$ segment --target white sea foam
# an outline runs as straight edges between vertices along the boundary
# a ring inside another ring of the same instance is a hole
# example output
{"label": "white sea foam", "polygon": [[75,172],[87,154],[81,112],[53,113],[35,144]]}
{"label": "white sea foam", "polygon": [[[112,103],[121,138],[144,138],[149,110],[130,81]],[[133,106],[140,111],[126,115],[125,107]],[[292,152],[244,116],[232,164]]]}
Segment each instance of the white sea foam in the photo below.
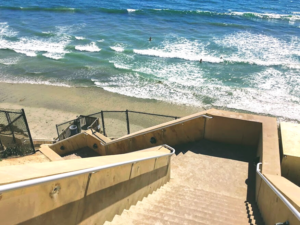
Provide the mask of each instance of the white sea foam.
{"label": "white sea foam", "polygon": [[28,56],[33,57],[37,55],[37,52],[46,52],[44,55],[47,57],[49,57],[57,59],[62,58],[67,51],[64,48],[69,41],[67,40],[61,40],[60,42],[56,42],[53,40],[44,40],[34,39],[20,38],[19,41],[11,41],[3,39],[0,40],[0,49],[10,49],[15,51],[15,52],[24,54]]}
{"label": "white sea foam", "polygon": [[97,40],[97,42],[104,42],[106,40],[102,39],[101,40]]}
{"label": "white sea foam", "polygon": [[95,52],[99,52],[101,49],[97,46],[95,42],[91,42],[90,44],[86,45],[81,45],[75,46],[75,49],[81,51]]}
{"label": "white sea foam", "polygon": [[124,51],[124,47],[123,47],[119,45],[115,46],[110,46],[111,49],[118,52],[123,52]]}
{"label": "white sea foam", "polygon": [[136,9],[127,9],[127,10],[129,13],[137,11]]}
{"label": "white sea foam", "polygon": [[289,20],[300,20],[299,12],[292,12],[292,14],[284,14],[266,13],[247,12],[240,12],[230,11],[226,13],[216,13],[208,11],[203,11],[197,10],[198,13],[211,13],[219,15],[239,16],[246,16],[250,18],[252,17],[257,18],[264,19]]}
{"label": "white sea foam", "polygon": [[[95,85],[101,87],[106,90],[112,92],[134,97],[138,96],[140,98],[161,100],[177,104],[182,104],[206,107],[216,106],[217,107],[225,107],[259,113],[269,114],[277,116],[281,116],[292,119],[300,120],[300,98],[275,90],[261,90],[254,88],[240,88],[228,86],[217,82],[203,82],[198,84],[194,87],[184,88],[183,86],[171,81],[165,81],[163,83],[150,83],[144,80],[137,74],[123,74],[123,76],[116,76],[107,81],[94,80]],[[212,102],[205,103],[208,99]]]}
{"label": "white sea foam", "polygon": [[56,80],[44,80],[37,78],[36,79],[27,77],[18,77],[12,78],[10,75],[0,74],[0,82],[7,83],[24,84],[39,84],[53,86],[70,87],[71,87],[70,85],[60,82]]}
{"label": "white sea foam", "polygon": [[114,63],[114,67],[118,69],[131,69],[126,65]]}
{"label": "white sea foam", "polygon": [[[46,57],[54,59],[58,59],[63,58],[68,51],[64,49],[70,41],[72,37],[68,33],[72,32],[75,28],[74,29],[70,26],[59,26],[55,28],[55,31],[48,31],[45,33],[52,33],[55,35],[50,38],[37,38],[21,37],[16,40],[10,40],[3,38],[0,39],[0,49],[9,49],[14,51],[18,53],[24,54],[31,57],[35,57],[40,51]],[[12,34],[7,24],[6,23],[6,27],[2,31],[0,35]]]}
{"label": "white sea foam", "polygon": [[84,40],[85,38],[84,37],[76,36],[75,35],[75,39],[80,40]]}
{"label": "white sea foam", "polygon": [[7,23],[8,22],[1,22],[0,25],[0,38],[2,38],[6,36],[7,37],[13,37],[17,35],[19,33],[15,31],[11,28],[9,26]]}
{"label": "white sea foam", "polygon": [[13,58],[6,58],[0,59],[0,64],[9,65],[13,65],[18,63],[19,59],[19,57],[15,57]]}
{"label": "white sea foam", "polygon": [[[153,58],[140,64],[133,59],[129,59],[119,55],[115,60],[114,65],[131,65],[130,69],[134,71],[125,74],[113,76],[109,78],[93,80],[96,85],[108,91],[134,97],[160,100],[170,102],[176,104],[183,104],[204,107],[225,107],[259,113],[269,114],[290,119],[300,120],[300,76],[296,70],[292,71],[282,72],[271,67],[254,73],[241,78],[243,83],[247,84],[248,88],[237,86],[233,83],[225,81],[231,79],[224,79],[222,75],[222,71],[217,72],[213,76],[207,76],[207,72],[205,68],[190,61],[167,63],[158,58]],[[142,76],[145,73],[147,77]]]}
{"label": "white sea foam", "polygon": [[176,58],[188,60],[193,61],[198,61],[201,59],[204,61],[214,63],[218,63],[223,62],[223,60],[213,54],[209,54],[205,48],[206,46],[203,44],[196,41],[190,41],[184,38],[179,38],[174,42],[172,42],[168,40],[164,41],[160,47],[155,47],[148,49],[134,49],[133,51],[137,54],[153,56],[159,57],[170,58]]}
{"label": "white sea foam", "polygon": [[225,48],[233,48],[233,53],[224,57],[224,60],[232,62],[240,62],[244,63],[255,64],[265,66],[281,65],[290,68],[299,68],[300,64],[299,58],[300,54],[300,39],[297,37],[293,37],[288,41],[281,40],[277,38],[270,36],[260,34],[256,34],[248,32],[240,32],[227,35],[221,38],[215,39],[215,43]]}

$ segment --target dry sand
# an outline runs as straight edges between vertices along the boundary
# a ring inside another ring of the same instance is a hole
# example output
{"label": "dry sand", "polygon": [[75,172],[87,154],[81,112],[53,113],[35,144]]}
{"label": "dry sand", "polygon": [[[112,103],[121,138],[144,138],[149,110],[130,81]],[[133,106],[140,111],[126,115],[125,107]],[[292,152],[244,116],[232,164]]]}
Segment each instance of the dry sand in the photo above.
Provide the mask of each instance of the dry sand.
{"label": "dry sand", "polygon": [[[57,136],[55,125],[70,120],[75,119],[77,115],[85,115],[105,110],[126,110],[126,109],[138,111],[176,116],[180,117],[204,110],[203,109],[194,107],[172,104],[155,100],[141,99],[108,92],[100,88],[87,88],[63,87],[29,84],[16,84],[0,83],[0,108],[17,109],[24,108],[33,138],[47,138],[51,139]],[[135,118],[131,118],[131,123],[134,123],[131,132],[147,127],[154,122],[159,123],[164,122],[161,118],[149,117],[151,123],[144,120],[147,117],[135,115]],[[120,118],[115,118],[112,115],[112,118],[107,118],[108,123],[106,127],[112,133],[119,128],[118,122]],[[126,128],[124,124],[124,118],[122,118],[122,123],[121,128],[122,132],[126,132]]]}

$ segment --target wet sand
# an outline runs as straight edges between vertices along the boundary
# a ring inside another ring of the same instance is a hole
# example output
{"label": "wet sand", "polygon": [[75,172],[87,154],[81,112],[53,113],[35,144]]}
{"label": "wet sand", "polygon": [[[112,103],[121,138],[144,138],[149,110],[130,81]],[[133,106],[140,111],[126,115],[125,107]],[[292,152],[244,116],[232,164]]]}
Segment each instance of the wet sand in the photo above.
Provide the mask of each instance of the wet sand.
{"label": "wet sand", "polygon": [[[154,100],[136,98],[108,92],[100,88],[93,87],[87,88],[65,87],[52,86],[32,84],[9,84],[0,82],[0,108],[17,109],[24,108],[33,138],[51,138],[57,137],[55,125],[70,120],[75,119],[77,115],[86,115],[104,110],[129,110],[153,113],[176,116],[180,117],[204,110],[202,108],[182,105],[172,104],[166,102]],[[141,118],[135,125],[135,129],[148,127]],[[118,124],[115,119],[115,125],[110,129],[118,129]],[[152,117],[151,120],[155,120],[160,121],[159,118]]]}

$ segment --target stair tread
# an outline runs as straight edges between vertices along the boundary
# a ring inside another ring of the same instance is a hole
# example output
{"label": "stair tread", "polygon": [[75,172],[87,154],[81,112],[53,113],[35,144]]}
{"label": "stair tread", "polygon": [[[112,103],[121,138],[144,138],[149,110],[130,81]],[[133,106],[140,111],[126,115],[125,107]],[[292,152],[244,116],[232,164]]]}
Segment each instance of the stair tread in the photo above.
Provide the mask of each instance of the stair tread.
{"label": "stair tread", "polygon": [[213,222],[211,221],[220,222],[224,221],[224,224],[228,224],[230,225],[233,223],[243,222],[244,223],[248,223],[249,219],[245,216],[246,217],[238,217],[237,218],[235,214],[228,215],[224,214],[218,214],[218,211],[215,210],[210,212],[189,208],[181,207],[176,208],[172,207],[173,208],[162,206],[164,205],[157,204],[153,204],[155,203],[148,201],[150,202],[144,202],[140,203],[135,207],[140,207],[147,212],[148,210],[159,211],[166,214],[175,215],[179,215],[184,216],[191,219],[194,219],[200,222]]}
{"label": "stair tread", "polygon": [[181,216],[164,213],[162,212],[149,209],[146,210],[142,208],[138,208],[137,206],[134,206],[130,208],[130,210],[134,215],[134,213],[146,215],[150,215],[154,217],[158,218],[158,220],[164,219],[165,221],[169,221],[173,223],[184,224],[206,224],[203,222],[201,222],[193,219],[187,218]]}
{"label": "stair tread", "polygon": [[224,200],[228,200],[232,202],[232,201],[237,202],[242,201],[240,200],[244,201],[244,200],[238,197],[230,196],[222,193],[217,193],[210,191],[205,190],[200,188],[192,187],[187,185],[183,185],[179,183],[175,182],[169,182],[168,185],[165,185],[164,189],[174,191],[179,191],[179,190],[183,192],[184,191],[192,191],[196,193],[202,193],[206,195],[216,196],[220,197]]}
{"label": "stair tread", "polygon": [[132,209],[128,210],[124,210],[124,212],[123,213],[132,218],[132,219],[145,221],[149,222],[153,224],[154,223],[160,222],[162,224],[183,224],[179,221],[175,221],[175,218],[171,217],[172,216],[158,217],[155,215],[147,213],[136,212]]}

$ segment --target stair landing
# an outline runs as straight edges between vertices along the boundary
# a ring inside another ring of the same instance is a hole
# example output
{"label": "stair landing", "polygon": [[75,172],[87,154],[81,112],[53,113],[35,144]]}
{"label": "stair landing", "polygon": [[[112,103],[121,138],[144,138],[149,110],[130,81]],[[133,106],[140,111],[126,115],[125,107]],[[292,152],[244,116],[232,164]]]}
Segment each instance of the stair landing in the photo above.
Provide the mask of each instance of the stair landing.
{"label": "stair landing", "polygon": [[192,187],[201,187],[202,190],[206,190],[212,192],[245,200],[248,198],[253,198],[255,189],[255,168],[254,163],[256,155],[256,147],[250,147],[213,142],[205,140],[191,143],[180,146],[175,146],[176,151],[184,153],[183,157],[179,157],[178,160],[174,156],[171,166],[171,174],[172,182],[177,182]]}

